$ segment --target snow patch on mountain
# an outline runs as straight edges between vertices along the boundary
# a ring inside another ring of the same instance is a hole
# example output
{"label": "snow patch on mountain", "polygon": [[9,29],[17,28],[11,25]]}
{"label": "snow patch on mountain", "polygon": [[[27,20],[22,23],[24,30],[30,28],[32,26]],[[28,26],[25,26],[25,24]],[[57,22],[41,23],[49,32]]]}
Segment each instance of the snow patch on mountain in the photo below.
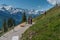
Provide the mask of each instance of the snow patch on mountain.
{"label": "snow patch on mountain", "polygon": [[9,14],[14,14],[19,12],[24,13],[25,12],[27,14],[34,14],[34,15],[42,13],[40,12],[42,11],[31,9],[31,10],[18,8],[14,8],[14,7],[3,4],[1,5],[0,6],[0,10],[5,11],[7,11],[11,13]]}

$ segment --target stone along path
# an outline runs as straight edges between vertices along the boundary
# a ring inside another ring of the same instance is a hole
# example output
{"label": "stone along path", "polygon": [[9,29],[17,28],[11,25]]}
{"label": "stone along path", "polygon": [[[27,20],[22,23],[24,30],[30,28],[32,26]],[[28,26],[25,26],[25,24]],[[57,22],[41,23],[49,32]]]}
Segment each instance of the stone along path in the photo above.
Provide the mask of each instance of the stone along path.
{"label": "stone along path", "polygon": [[21,24],[20,24],[10,31],[6,33],[2,36],[1,35],[0,40],[13,40],[11,39],[15,36],[18,36],[20,39],[22,35],[27,29],[35,23],[32,24],[32,25],[30,24],[25,24],[25,26],[24,27],[20,27]]}

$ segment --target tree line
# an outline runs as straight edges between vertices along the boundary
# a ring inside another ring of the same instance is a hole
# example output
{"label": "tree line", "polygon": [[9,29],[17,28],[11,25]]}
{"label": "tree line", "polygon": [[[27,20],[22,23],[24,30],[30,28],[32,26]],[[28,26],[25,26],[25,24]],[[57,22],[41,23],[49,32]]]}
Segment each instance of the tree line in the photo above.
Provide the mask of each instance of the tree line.
{"label": "tree line", "polygon": [[[3,32],[7,32],[10,28],[15,28],[13,27],[17,24],[15,24],[15,21],[12,17],[8,19],[9,20],[4,19],[3,26],[3,30],[2,28]],[[24,11],[22,18],[22,22],[26,22],[26,13]]]}

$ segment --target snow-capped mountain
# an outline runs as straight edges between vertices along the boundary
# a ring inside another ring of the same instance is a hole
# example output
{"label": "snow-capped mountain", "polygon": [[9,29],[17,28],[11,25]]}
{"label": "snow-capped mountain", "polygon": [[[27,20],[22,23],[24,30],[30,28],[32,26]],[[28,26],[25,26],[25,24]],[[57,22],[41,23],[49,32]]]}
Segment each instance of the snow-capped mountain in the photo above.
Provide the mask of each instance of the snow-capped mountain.
{"label": "snow-capped mountain", "polygon": [[31,15],[33,19],[34,18],[38,16],[41,16],[39,15],[44,13],[44,11],[42,11],[31,9],[33,10],[28,10],[26,14],[29,16]]}
{"label": "snow-capped mountain", "polygon": [[25,10],[26,14],[30,14],[28,15],[33,14],[34,14],[34,15],[42,13],[41,11],[35,10],[33,9],[31,10],[19,8],[14,8],[14,7],[3,4],[1,5],[0,6],[0,10],[10,12],[10,14],[14,14],[20,12],[22,12],[22,14]]}
{"label": "snow-capped mountain", "polygon": [[17,8],[12,8],[14,7],[10,6],[3,4],[4,5],[0,5],[0,17],[1,15],[4,19],[8,19],[7,20],[11,17],[15,20],[16,24],[20,23],[22,20],[22,14],[23,10],[22,12],[21,10]]}
{"label": "snow-capped mountain", "polygon": [[9,13],[11,14],[19,12],[23,12],[23,9],[19,8],[14,8],[14,7],[3,4],[1,5],[0,6],[0,10],[5,11],[11,12]]}
{"label": "snow-capped mountain", "polygon": [[1,16],[8,19],[10,17],[12,17],[15,21],[17,24],[21,22],[22,20],[22,16],[25,11],[27,17],[31,15],[34,19],[35,17],[39,16],[42,12],[41,11],[33,10],[35,9],[31,10],[19,8],[14,8],[14,7],[3,4],[1,5],[0,6],[0,16]]}

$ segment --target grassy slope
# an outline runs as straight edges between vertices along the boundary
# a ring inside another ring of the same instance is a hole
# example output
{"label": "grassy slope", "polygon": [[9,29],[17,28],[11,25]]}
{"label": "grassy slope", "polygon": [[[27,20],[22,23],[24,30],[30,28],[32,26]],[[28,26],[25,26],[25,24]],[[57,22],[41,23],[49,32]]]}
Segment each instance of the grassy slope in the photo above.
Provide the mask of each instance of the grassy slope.
{"label": "grassy slope", "polygon": [[47,11],[47,15],[45,16],[46,15],[42,15],[35,19],[36,23],[37,24],[35,24],[28,29],[23,35],[22,39],[25,40],[60,40],[60,7],[55,7]]}

